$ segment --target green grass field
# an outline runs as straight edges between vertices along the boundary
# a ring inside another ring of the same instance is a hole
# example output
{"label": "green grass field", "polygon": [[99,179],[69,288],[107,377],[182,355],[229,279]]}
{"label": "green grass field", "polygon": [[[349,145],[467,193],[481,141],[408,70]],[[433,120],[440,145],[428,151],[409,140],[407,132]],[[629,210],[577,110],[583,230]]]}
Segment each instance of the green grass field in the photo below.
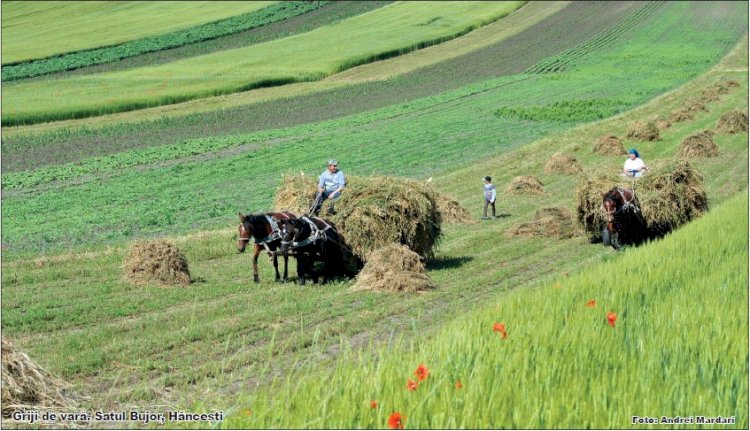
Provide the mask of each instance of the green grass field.
{"label": "green grass field", "polygon": [[2,47],[3,65],[109,45],[189,27],[260,9],[274,3],[269,1],[255,1],[249,2],[231,1],[214,3],[177,1],[160,3],[142,1],[119,3],[92,1],[93,2],[61,4],[57,2],[28,3],[24,2],[7,2],[2,5],[3,42]]}
{"label": "green grass field", "polygon": [[[79,122],[20,127],[3,137],[2,335],[81,394],[80,410],[225,411],[224,423],[168,423],[163,428],[387,428],[390,413],[401,412],[406,428],[645,428],[631,422],[631,416],[736,416],[735,428],[748,428],[748,294],[748,133],[715,134],[719,156],[689,160],[703,176],[710,212],[660,240],[619,253],[580,234],[566,239],[509,236],[512,225],[529,220],[542,207],[574,208],[577,176],[545,173],[545,162],[560,150],[575,156],[584,169],[621,169],[625,157],[593,154],[592,144],[602,135],[624,136],[633,121],[665,117],[718,82],[739,82],[688,121],[672,124],[655,142],[624,141],[625,148],[636,147],[650,166],[672,162],[683,139],[696,131],[713,130],[724,112],[748,109],[748,38],[742,3],[531,3],[499,21],[447,42],[334,75],[324,81],[340,87],[301,94],[281,86],[265,103],[255,90],[246,92],[247,100],[224,110],[214,99],[196,100],[194,114],[156,119],[137,110],[102,127],[81,128]],[[259,262],[261,283],[252,283],[251,255],[236,253],[236,211],[257,213],[271,208],[275,188],[285,174],[317,175],[331,156],[348,175],[390,175],[427,180],[480,218],[482,176],[491,175],[498,188],[498,220],[466,224],[446,224],[434,258],[425,263],[437,289],[412,295],[350,290],[354,282],[343,280],[323,286],[273,283],[273,269],[265,257]],[[155,237],[172,239],[187,255],[193,282],[186,288],[131,286],[122,279],[122,263],[130,242]],[[516,175],[536,175],[545,187],[542,195],[509,196],[505,188]],[[430,376],[413,392],[405,388],[419,363],[429,367]],[[287,43],[346,23],[342,21],[270,43]],[[82,427],[137,428],[139,423],[97,422]],[[367,18],[403,5],[395,4],[354,16],[375,27]],[[507,325],[507,340],[492,330],[494,322]],[[607,312],[618,315],[614,328],[607,325]],[[231,58],[227,51],[212,58]]]}
{"label": "green grass field", "polygon": [[[175,61],[161,66],[139,68],[131,70],[48,81],[7,85],[4,92],[3,124],[22,124],[111,113],[173,103],[198,98],[296,82],[318,80],[335,73],[361,64],[407,52],[454,38],[507,15],[523,3],[519,2],[445,3],[436,4],[418,3],[397,3],[310,32],[252,46]],[[340,44],[342,37],[347,37],[348,44]],[[384,37],[395,34],[399,37]]]}

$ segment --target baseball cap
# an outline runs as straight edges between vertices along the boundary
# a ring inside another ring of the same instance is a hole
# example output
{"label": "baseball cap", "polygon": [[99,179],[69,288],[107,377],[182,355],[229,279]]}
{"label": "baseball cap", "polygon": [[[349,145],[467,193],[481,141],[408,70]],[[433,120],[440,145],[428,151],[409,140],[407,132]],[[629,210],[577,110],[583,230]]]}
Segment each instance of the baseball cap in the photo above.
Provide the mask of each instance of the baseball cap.
{"label": "baseball cap", "polygon": [[328,162],[328,166],[329,165],[337,166],[338,165],[338,161],[334,159],[330,159]]}

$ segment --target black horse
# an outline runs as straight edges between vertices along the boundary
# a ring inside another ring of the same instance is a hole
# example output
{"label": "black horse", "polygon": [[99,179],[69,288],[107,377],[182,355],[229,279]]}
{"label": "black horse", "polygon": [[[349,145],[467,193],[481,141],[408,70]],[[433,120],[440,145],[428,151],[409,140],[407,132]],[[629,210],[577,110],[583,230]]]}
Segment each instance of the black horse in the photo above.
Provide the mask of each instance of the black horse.
{"label": "black horse", "polygon": [[602,206],[607,222],[602,231],[602,238],[605,245],[612,245],[614,249],[619,249],[624,245],[637,245],[651,237],[645,220],[642,214],[640,204],[633,190],[616,187],[604,194]]}
{"label": "black horse", "polygon": [[292,251],[297,260],[297,273],[300,284],[304,285],[306,281],[306,275],[310,275],[314,283],[318,283],[318,272],[314,270],[315,262],[323,262],[323,284],[341,275],[346,275],[343,246],[340,237],[334,225],[330,221],[315,217],[303,216],[297,219],[290,219],[281,223],[282,232],[281,251],[285,254]]}
{"label": "black horse", "polygon": [[[239,237],[237,247],[240,253],[244,252],[251,238],[254,239],[253,272],[254,282],[258,283],[260,282],[257,265],[258,257],[262,249],[266,249],[273,258],[273,262],[276,273],[276,282],[281,279],[278,267],[278,258],[276,251],[281,244],[282,231],[279,227],[279,224],[287,221],[297,219],[296,215],[288,212],[279,212],[245,216],[241,213],[238,214],[241,222],[238,229],[239,233]],[[283,282],[288,281],[288,256],[284,254],[284,273]]]}

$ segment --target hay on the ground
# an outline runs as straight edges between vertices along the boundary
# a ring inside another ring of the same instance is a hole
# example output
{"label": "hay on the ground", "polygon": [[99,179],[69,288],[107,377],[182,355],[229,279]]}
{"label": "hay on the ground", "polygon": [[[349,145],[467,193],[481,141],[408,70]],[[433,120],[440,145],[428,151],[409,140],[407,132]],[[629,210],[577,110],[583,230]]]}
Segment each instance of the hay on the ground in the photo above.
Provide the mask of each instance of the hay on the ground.
{"label": "hay on the ground", "polygon": [[124,279],[134,285],[177,285],[186,286],[191,283],[187,260],[183,252],[176,247],[172,242],[164,240],[154,240],[134,243],[130,245],[128,253],[123,262]]}
{"label": "hay on the ground", "polygon": [[618,156],[626,154],[622,141],[614,135],[607,135],[599,138],[592,148],[593,152],[601,155],[614,156]]}
{"label": "hay on the ground", "polygon": [[31,361],[28,355],[16,349],[16,347],[3,336],[1,341],[2,357],[2,416],[7,419],[16,410],[69,409],[75,407],[76,398],[70,390],[70,386]]}
{"label": "hay on the ground", "polygon": [[506,192],[513,195],[517,195],[530,194],[539,195],[543,194],[543,186],[539,179],[534,176],[516,176],[507,187]]}
{"label": "hay on the ground", "polygon": [[654,122],[648,121],[649,122],[641,121],[635,121],[630,127],[627,133],[626,138],[635,139],[641,141],[656,141],[661,140],[659,130]]}
{"label": "hay on the ground", "polygon": [[[689,221],[705,212],[708,208],[702,177],[688,161],[680,161],[661,166],[653,167],[642,177],[636,181],[636,196],[640,203],[642,214],[649,230],[655,233],[665,233]],[[608,171],[594,171],[581,176],[576,193],[577,197],[577,220],[580,226],[594,237],[600,237],[602,229],[607,222],[602,209],[603,194],[616,186],[630,189],[632,184],[630,180]]]}
{"label": "hay on the ground", "polygon": [[709,130],[702,130],[704,131],[694,133],[683,140],[678,151],[677,156],[681,158],[708,157],[713,157],[718,155],[718,148],[713,139],[714,133]]}
{"label": "hay on the ground", "polygon": [[[347,187],[335,204],[335,215],[326,216],[328,204],[324,204],[320,214],[334,222],[341,237],[356,256],[364,261],[371,252],[392,243],[399,243],[407,246],[413,251],[427,258],[432,257],[434,247],[440,236],[440,217],[436,201],[436,194],[424,183],[408,179],[393,177],[367,177],[347,176]],[[306,213],[315,195],[316,179],[306,176],[293,176],[285,176],[277,193],[274,206],[279,210],[284,209],[301,214]]]}
{"label": "hay on the ground", "polygon": [[461,206],[457,200],[450,196],[433,191],[437,207],[438,217],[440,223],[461,223],[472,224],[478,222],[465,207]]}
{"label": "hay on the ground", "polygon": [[549,208],[542,208],[537,210],[532,221],[519,223],[513,226],[506,232],[506,236],[535,237],[542,237],[569,238],[575,235],[576,230],[572,212],[569,209],[560,207],[553,207]]}
{"label": "hay on the ground", "polygon": [[665,130],[671,128],[672,126],[672,122],[668,119],[667,119],[660,115],[657,115],[653,117],[653,122],[659,131]]}
{"label": "hay on the ground", "polygon": [[357,278],[352,290],[368,290],[394,292],[414,292],[435,289],[435,285],[428,277],[420,256],[404,245],[391,243],[370,253],[367,258],[367,262]]}
{"label": "hay on the ground", "polygon": [[746,111],[732,110],[723,114],[717,122],[716,130],[722,133],[733,134],[748,131],[748,114]]}
{"label": "hay on the ground", "polygon": [[682,122],[687,121],[691,121],[694,119],[694,115],[689,111],[685,109],[678,109],[680,110],[675,110],[670,113],[670,120],[674,123]]}
{"label": "hay on the ground", "polygon": [[728,94],[731,90],[740,86],[739,82],[732,80],[727,80],[716,83],[713,87],[718,94]]}
{"label": "hay on the ground", "polygon": [[699,99],[700,100],[706,103],[714,102],[716,101],[720,101],[719,95],[716,89],[712,88],[707,88],[701,92],[701,95]]}
{"label": "hay on the ground", "polygon": [[699,99],[690,99],[685,102],[683,106],[686,111],[693,112],[699,112],[697,111],[710,112],[703,100]]}
{"label": "hay on the ground", "polygon": [[562,152],[553,155],[547,162],[545,166],[545,172],[549,174],[553,173],[568,174],[574,174],[582,171],[581,165],[577,160],[575,156]]}

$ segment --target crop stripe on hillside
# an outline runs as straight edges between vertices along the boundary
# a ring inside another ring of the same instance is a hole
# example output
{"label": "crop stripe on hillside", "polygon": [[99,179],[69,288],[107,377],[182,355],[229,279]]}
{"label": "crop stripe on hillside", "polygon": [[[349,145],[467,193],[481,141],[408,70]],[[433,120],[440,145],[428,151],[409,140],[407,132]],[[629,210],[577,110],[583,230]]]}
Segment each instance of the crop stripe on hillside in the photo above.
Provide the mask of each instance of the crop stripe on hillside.
{"label": "crop stripe on hillside", "polygon": [[283,1],[257,11],[252,12],[186,29],[109,46],[61,54],[52,57],[13,64],[3,64],[2,69],[2,82],[17,80],[117,61],[125,58],[187,45],[240,32],[276,22],[309,12],[322,6],[326,1]]}
{"label": "crop stripe on hillside", "polygon": [[544,73],[552,73],[564,71],[569,64],[581,58],[594,51],[598,51],[612,44],[621,37],[630,33],[639,26],[643,25],[644,21],[657,12],[665,4],[660,2],[649,2],[644,7],[630,15],[619,24],[600,33],[587,42],[557,55],[544,60],[537,64],[527,69],[525,73],[531,73],[535,74]]}

